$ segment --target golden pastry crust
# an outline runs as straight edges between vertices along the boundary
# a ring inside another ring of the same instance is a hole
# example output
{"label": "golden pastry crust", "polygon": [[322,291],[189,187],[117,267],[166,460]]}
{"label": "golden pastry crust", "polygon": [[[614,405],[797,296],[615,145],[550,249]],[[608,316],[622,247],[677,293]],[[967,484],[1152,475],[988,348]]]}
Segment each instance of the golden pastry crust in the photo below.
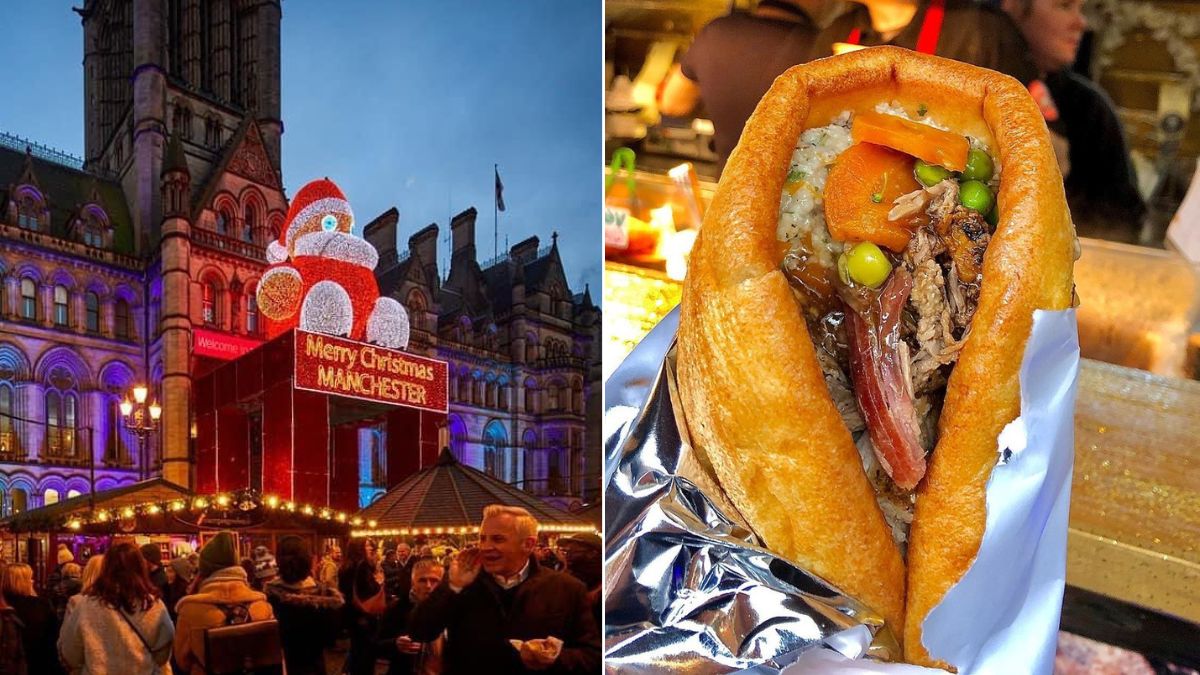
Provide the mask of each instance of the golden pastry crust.
{"label": "golden pastry crust", "polygon": [[[983,490],[997,457],[996,437],[1019,412],[1018,372],[1035,308],[1062,309],[1071,305],[1073,233],[1059,173],[1040,112],[1019,82],[998,73],[897,48],[872,48],[792,68],[777,79],[748,122],[704,220],[685,283],[678,336],[680,393],[692,441],[705,457],[738,510],[771,549],[807,567],[878,611],[892,627],[904,626],[905,660],[929,664],[920,640],[920,622],[971,564],[981,539],[985,520]],[[905,566],[877,506],[856,449],[828,393],[803,317],[780,265],[782,245],[776,238],[779,203],[793,148],[803,129],[826,125],[842,110],[865,110],[893,100],[912,110],[922,103],[939,123],[988,143],[1001,168],[999,227],[986,253],[981,294],[971,333],[950,379],[940,423],[940,438],[918,496],[909,549],[907,625],[905,621]]]}

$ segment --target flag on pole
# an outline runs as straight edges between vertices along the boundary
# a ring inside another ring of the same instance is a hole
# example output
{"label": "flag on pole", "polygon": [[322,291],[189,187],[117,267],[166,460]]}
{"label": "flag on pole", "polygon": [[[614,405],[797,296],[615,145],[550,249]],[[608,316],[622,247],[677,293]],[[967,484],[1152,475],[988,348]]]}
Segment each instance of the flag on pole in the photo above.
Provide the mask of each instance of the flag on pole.
{"label": "flag on pole", "polygon": [[499,211],[505,211],[505,204],[503,198],[503,191],[504,187],[501,181],[501,179],[498,173],[498,166],[495,166],[495,197],[496,205]]}

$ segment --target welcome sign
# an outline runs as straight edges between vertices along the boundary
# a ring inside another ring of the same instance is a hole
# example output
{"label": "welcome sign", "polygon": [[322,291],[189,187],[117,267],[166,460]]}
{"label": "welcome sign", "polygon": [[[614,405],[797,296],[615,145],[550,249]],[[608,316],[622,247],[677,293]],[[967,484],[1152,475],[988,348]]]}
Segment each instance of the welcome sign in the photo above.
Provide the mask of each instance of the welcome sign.
{"label": "welcome sign", "polygon": [[322,334],[296,330],[294,384],[296,388],[329,394],[444,413],[448,412],[448,363],[374,345]]}

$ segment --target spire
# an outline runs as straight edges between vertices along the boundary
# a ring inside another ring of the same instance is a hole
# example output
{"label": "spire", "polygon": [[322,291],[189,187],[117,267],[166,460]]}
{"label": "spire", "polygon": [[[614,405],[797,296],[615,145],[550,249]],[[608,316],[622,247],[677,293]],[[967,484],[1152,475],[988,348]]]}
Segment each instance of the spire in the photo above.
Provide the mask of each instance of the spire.
{"label": "spire", "polygon": [[170,136],[163,164],[162,175],[166,175],[173,172],[181,172],[190,176],[190,172],[187,166],[185,153],[183,147],[180,135],[177,130]]}
{"label": "spire", "polygon": [[556,249],[557,247],[557,242],[558,234],[556,230],[552,232],[552,249]]}

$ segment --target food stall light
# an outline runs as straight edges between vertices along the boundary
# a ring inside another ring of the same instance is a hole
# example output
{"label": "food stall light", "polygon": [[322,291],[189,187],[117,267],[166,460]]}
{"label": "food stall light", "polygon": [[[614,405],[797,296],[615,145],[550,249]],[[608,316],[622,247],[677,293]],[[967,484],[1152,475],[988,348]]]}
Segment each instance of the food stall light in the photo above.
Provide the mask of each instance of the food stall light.
{"label": "food stall light", "polygon": [[319,514],[322,519],[329,519],[332,512],[328,508],[324,508],[320,510]]}
{"label": "food stall light", "polygon": [[347,514],[343,512],[339,512],[336,517],[336,519],[340,522],[345,522],[347,519]]}
{"label": "food stall light", "polygon": [[128,519],[134,517],[135,513],[134,509],[131,507],[125,507],[122,512],[122,517]]}
{"label": "food stall light", "polygon": [[360,517],[356,517],[351,520],[351,524],[354,526],[359,526],[362,524],[362,520]]}
{"label": "food stall light", "polygon": [[301,511],[306,515],[313,515],[314,511],[313,507],[309,505],[305,505]]}
{"label": "food stall light", "polygon": [[377,521],[375,520],[369,520],[367,524],[368,524],[369,527],[373,529],[377,526]]}
{"label": "food stall light", "polygon": [[178,500],[171,503],[171,511],[179,511],[185,508],[185,502]]}
{"label": "food stall light", "polygon": [[217,505],[221,507],[227,507],[230,503],[230,498],[226,495],[222,494],[217,497],[216,500]]}
{"label": "food stall light", "polygon": [[278,497],[271,495],[266,498],[265,502],[268,507],[273,509],[277,507],[279,503]]}
{"label": "food stall light", "polygon": [[83,524],[78,519],[74,519],[69,522],[68,527],[72,530],[79,530]]}
{"label": "food stall light", "polygon": [[293,502],[289,501],[285,505],[286,510],[290,511],[294,511],[296,510],[296,506]]}
{"label": "food stall light", "polygon": [[159,513],[161,509],[158,505],[150,505],[148,508],[148,513],[153,515]]}
{"label": "food stall light", "polygon": [[193,503],[193,507],[197,509],[202,509],[207,508],[208,504],[207,500],[203,498],[196,498]]}
{"label": "food stall light", "polygon": [[106,511],[102,511],[98,513],[97,518],[100,522],[105,522],[109,520],[109,515]]}

